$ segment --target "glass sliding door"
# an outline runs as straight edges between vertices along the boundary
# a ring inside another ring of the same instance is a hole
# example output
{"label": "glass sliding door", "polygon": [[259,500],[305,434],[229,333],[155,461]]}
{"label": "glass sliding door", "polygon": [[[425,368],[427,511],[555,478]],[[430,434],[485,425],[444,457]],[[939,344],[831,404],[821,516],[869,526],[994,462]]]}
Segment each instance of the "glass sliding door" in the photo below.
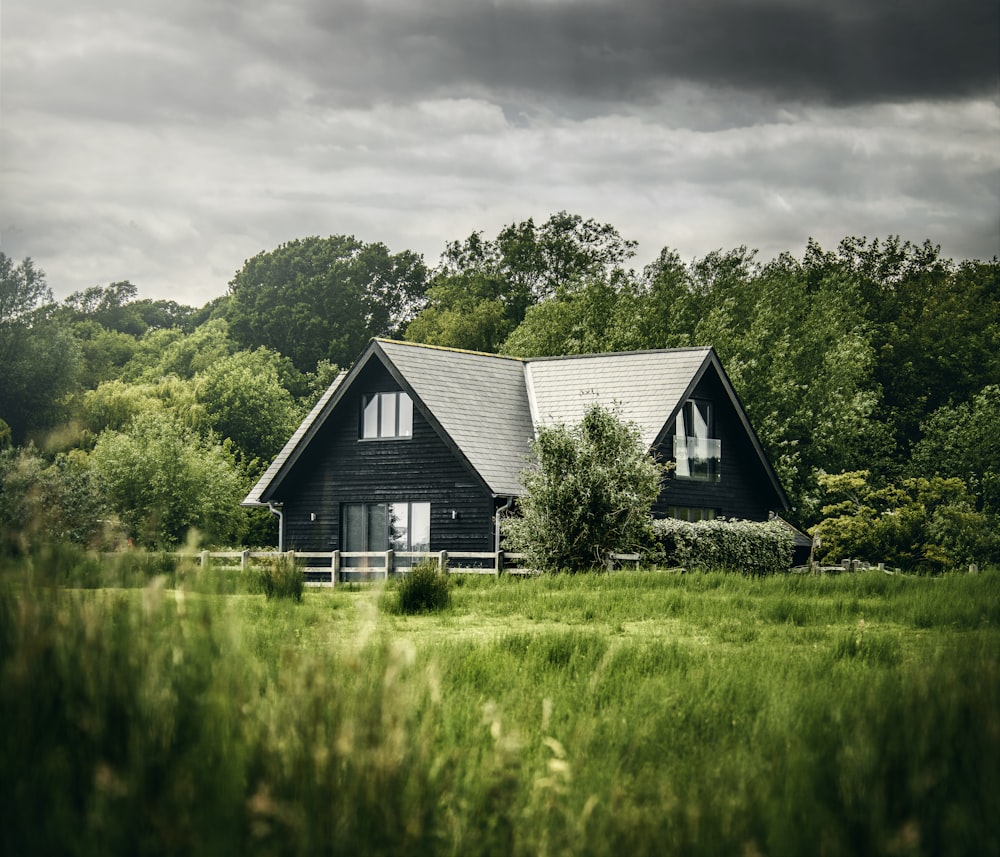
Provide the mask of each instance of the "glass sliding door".
{"label": "glass sliding door", "polygon": [[[342,505],[342,550],[346,552],[375,552],[382,553],[390,549],[397,552],[425,552],[430,550],[430,502],[391,502],[387,503],[350,503]],[[357,557],[343,559],[344,568],[382,568],[381,559]]]}

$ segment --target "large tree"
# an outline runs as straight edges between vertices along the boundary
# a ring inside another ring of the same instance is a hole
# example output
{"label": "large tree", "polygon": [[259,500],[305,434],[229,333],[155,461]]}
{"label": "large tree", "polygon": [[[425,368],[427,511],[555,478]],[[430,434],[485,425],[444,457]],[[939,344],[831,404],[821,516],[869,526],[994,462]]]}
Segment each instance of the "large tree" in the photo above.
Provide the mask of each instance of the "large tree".
{"label": "large tree", "polygon": [[929,241],[916,245],[893,235],[883,241],[849,238],[842,241],[836,255],[840,265],[851,273],[859,288],[859,305],[865,314],[867,330],[875,358],[874,379],[882,391],[882,416],[891,427],[903,460],[920,436],[920,424],[939,407],[970,400],[981,388],[1000,379],[1000,260],[955,262],[940,255],[940,248]]}
{"label": "large tree", "polygon": [[980,506],[996,514],[1000,514],[1000,386],[994,384],[986,387],[969,401],[939,408],[922,425],[923,436],[914,447],[910,464],[911,476],[928,476],[957,477],[963,479],[975,493]]}
{"label": "large tree", "polygon": [[407,250],[392,255],[383,243],[366,244],[351,236],[339,235],[326,238],[312,237],[293,241],[248,260],[230,283],[230,300],[223,308],[230,325],[231,336],[244,348],[267,347],[289,357],[300,371],[311,372],[322,359],[342,365],[350,364],[371,337],[398,334],[411,318],[426,288],[426,269],[419,255]]}
{"label": "large tree", "polygon": [[79,353],[77,345],[68,329],[53,312],[55,307],[43,273],[27,258],[18,265],[0,251],[0,418],[9,425],[15,443],[22,443],[31,431],[49,428],[62,418],[62,397],[75,386]]}
{"label": "large tree", "polygon": [[204,407],[209,423],[220,437],[230,439],[236,446],[241,464],[265,468],[292,434],[302,415],[291,393],[282,385],[280,376],[281,356],[262,348],[254,351],[242,351],[218,361],[197,376],[194,383],[197,399]]}
{"label": "large tree", "polygon": [[539,226],[531,219],[505,226],[494,239],[487,239],[477,231],[463,241],[449,243],[433,276],[427,296],[427,305],[405,331],[407,340],[491,352],[496,352],[510,333],[523,321],[528,310],[541,302],[576,291],[588,282],[607,282],[621,273],[627,261],[633,256],[636,242],[624,239],[613,226],[562,211],[555,214]]}

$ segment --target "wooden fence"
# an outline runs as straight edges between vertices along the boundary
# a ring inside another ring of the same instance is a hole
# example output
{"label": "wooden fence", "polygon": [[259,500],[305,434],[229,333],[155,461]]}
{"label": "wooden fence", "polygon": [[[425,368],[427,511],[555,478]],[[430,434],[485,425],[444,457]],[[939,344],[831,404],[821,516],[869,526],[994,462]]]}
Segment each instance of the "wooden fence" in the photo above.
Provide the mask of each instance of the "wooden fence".
{"label": "wooden fence", "polygon": [[[522,564],[525,558],[523,554],[502,551],[492,552],[405,552],[392,550],[381,552],[338,551],[326,552],[291,551],[202,551],[198,556],[202,567],[212,562],[247,569],[254,561],[284,559],[293,562],[303,570],[307,586],[335,586],[341,582],[377,580],[408,573],[414,565],[427,561],[435,562],[443,572],[451,574],[473,574],[498,576],[502,574],[525,576],[538,573]],[[639,564],[639,554],[611,554],[612,564]]]}

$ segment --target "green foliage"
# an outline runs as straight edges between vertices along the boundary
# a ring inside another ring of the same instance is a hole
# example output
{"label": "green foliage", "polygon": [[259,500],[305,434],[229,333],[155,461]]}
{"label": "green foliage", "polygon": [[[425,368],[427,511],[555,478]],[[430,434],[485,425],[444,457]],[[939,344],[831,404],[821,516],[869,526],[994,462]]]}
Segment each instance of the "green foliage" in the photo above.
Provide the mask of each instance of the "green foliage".
{"label": "green foliage", "polygon": [[792,531],[779,521],[762,522],[720,519],[690,522],[668,518],[654,521],[653,528],[657,543],[663,551],[663,562],[668,566],[678,566],[691,569],[720,570],[756,576],[760,576],[786,571],[791,567],[793,546]]}
{"label": "green foliage", "polygon": [[170,547],[184,541],[192,528],[198,530],[209,544],[238,543],[242,521],[238,506],[246,489],[231,452],[225,447],[194,432],[170,414],[141,413],[120,431],[106,431],[99,437],[92,454],[93,465],[106,490],[109,505],[114,509],[131,538],[138,544],[156,548]]}
{"label": "green foliage", "polygon": [[1000,260],[955,262],[940,256],[940,248],[929,241],[916,245],[893,235],[883,241],[852,238],[843,239],[837,253],[841,264],[858,284],[869,339],[877,360],[873,368],[874,380],[882,395],[881,414],[893,432],[903,461],[919,437],[919,426],[931,412],[950,403],[970,400],[979,390],[1000,378]]}
{"label": "green foliage", "polygon": [[188,334],[175,328],[152,331],[138,341],[136,353],[125,367],[123,380],[155,383],[163,377],[172,375],[185,380],[189,380],[237,351],[239,345],[230,337],[229,326],[224,319],[211,319]]}
{"label": "green foliage", "polygon": [[253,571],[254,579],[257,590],[263,593],[267,599],[287,599],[297,602],[302,602],[305,583],[303,573],[293,560],[283,557],[273,559],[266,559]]}
{"label": "green foliage", "polygon": [[396,586],[398,597],[396,604],[398,611],[403,614],[413,614],[439,611],[448,607],[451,601],[451,584],[448,575],[440,570],[435,561],[423,561],[412,567],[410,571],[400,578]]}
{"label": "green foliage", "polygon": [[[521,324],[530,308],[540,306],[586,282],[608,282],[623,275],[623,265],[632,257],[636,243],[622,238],[614,227],[561,211],[539,226],[531,219],[505,226],[494,240],[484,239],[481,232],[472,233],[465,241],[449,243],[427,293],[427,304],[405,331],[409,341],[497,353],[511,332]],[[521,353],[526,344],[509,346],[508,353]]]}
{"label": "green foliage", "polygon": [[85,455],[77,451],[57,455],[51,460],[46,460],[30,445],[24,448],[0,450],[0,552],[11,551],[25,552],[44,543],[72,542],[93,547],[111,547],[115,543],[116,529],[95,475],[88,465]]}
{"label": "green foliage", "polygon": [[351,236],[340,235],[327,238],[312,237],[293,241],[248,260],[230,283],[230,300],[225,309],[233,338],[244,348],[266,347],[287,356],[301,372],[312,371],[319,361],[328,360],[343,366],[349,364],[372,337],[396,334],[409,321],[426,288],[426,270],[419,256],[409,251],[391,254],[383,243],[364,244]]}
{"label": "green foliage", "polygon": [[528,308],[523,321],[504,342],[501,351],[512,356],[527,357],[603,352],[617,350],[620,344],[614,319],[619,313],[619,306],[628,302],[633,283],[622,273],[610,279],[592,279],[564,286],[551,298]]}
{"label": "green foliage", "polygon": [[107,329],[92,321],[80,321],[72,324],[72,331],[81,355],[80,366],[77,382],[79,390],[91,390],[101,383],[124,375],[124,368],[136,353],[138,346],[136,336]]}
{"label": "green foliage", "polygon": [[910,464],[911,475],[932,475],[963,478],[977,496],[980,507],[993,514],[1000,514],[1000,386],[990,385],[981,390],[971,401],[940,408],[933,413],[922,426],[923,436],[914,448]]}
{"label": "green foliage", "polygon": [[996,536],[996,518],[976,511],[974,501],[962,480],[955,478],[919,477],[879,486],[873,483],[867,470],[820,476],[820,483],[832,502],[822,508],[824,519],[812,529],[822,542],[820,558],[836,561],[848,557],[880,562],[906,570],[940,572],[973,562],[984,564],[1000,560],[1000,539]]}
{"label": "green foliage", "polygon": [[279,375],[280,355],[262,348],[252,352],[241,351],[218,361],[197,376],[195,388],[197,398],[204,408],[210,425],[221,437],[230,439],[239,451],[242,459],[249,462],[258,459],[266,466],[282,447],[294,430],[302,415],[291,394],[281,383]]}
{"label": "green foliage", "polygon": [[42,272],[28,259],[17,265],[0,251],[0,416],[10,428],[14,443],[23,443],[30,433],[50,429],[64,417],[64,398],[75,386],[79,363],[79,349],[68,328],[55,314],[51,294]]}
{"label": "green foliage", "polygon": [[110,284],[106,287],[94,286],[72,294],[65,300],[63,305],[73,316],[76,320],[89,320],[108,330],[140,337],[150,327],[143,318],[135,302],[138,295],[138,288],[127,280]]}
{"label": "green foliage", "polygon": [[579,425],[542,427],[532,445],[538,465],[522,474],[521,480],[526,492],[519,502],[520,517],[504,520],[507,548],[526,554],[529,566],[543,571],[581,571],[605,564],[610,553],[633,551],[648,544],[650,537],[650,510],[659,493],[663,469],[652,460],[644,448],[636,426],[623,424],[612,412],[596,404],[590,407]]}

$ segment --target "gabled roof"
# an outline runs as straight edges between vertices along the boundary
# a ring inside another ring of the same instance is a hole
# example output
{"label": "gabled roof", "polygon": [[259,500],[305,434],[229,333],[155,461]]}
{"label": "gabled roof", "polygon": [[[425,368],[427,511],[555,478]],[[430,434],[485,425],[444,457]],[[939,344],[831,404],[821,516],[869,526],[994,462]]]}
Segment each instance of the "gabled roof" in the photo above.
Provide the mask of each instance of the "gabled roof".
{"label": "gabled roof", "polygon": [[390,341],[377,341],[378,346],[398,371],[397,379],[414,394],[415,400],[432,422],[438,424],[457,450],[479,475],[493,494],[500,496],[515,496],[523,492],[517,477],[527,464],[534,431],[524,379],[524,365],[519,359]]}
{"label": "gabled roof", "polygon": [[364,367],[377,359],[410,396],[421,413],[495,496],[517,496],[524,492],[518,477],[528,462],[536,427],[579,422],[592,403],[613,407],[624,421],[635,422],[648,449],[657,443],[706,371],[714,366],[769,477],[787,507],[787,499],[713,349],[707,347],[531,359],[527,360],[416,344],[374,339],[350,371],[339,375],[246,498],[243,505],[264,505]]}

